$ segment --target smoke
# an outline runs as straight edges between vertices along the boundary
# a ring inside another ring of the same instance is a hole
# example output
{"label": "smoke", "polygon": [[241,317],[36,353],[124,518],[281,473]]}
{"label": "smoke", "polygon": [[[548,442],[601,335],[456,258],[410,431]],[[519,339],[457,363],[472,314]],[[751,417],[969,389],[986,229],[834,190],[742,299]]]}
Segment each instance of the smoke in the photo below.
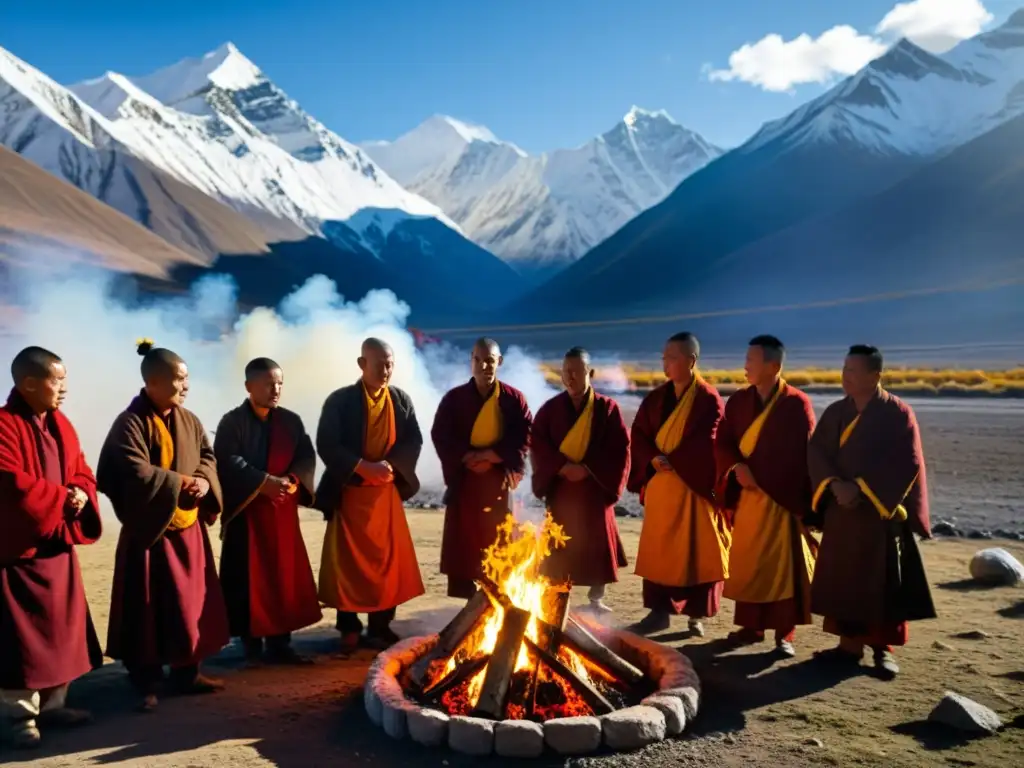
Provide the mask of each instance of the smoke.
{"label": "smoke", "polygon": [[[197,281],[188,296],[158,300],[133,309],[111,298],[112,276],[90,272],[19,282],[17,294],[24,311],[16,313],[12,329],[0,336],[0,357],[6,363],[23,347],[32,344],[48,348],[64,359],[68,372],[68,395],[63,408],[78,431],[87,459],[93,468],[110,425],[142,386],[135,340],[144,336],[184,357],[190,369],[190,392],[185,406],[197,414],[209,433],[214,431],[222,415],[245,399],[243,368],[253,357],[268,356],[281,364],[285,378],[282,405],[297,412],[314,438],[323,402],[332,391],[359,379],[357,360],[363,338],[378,336],[392,345],[396,359],[393,383],[411,395],[424,436],[424,448],[418,471],[426,496],[443,489],[440,465],[428,434],[442,393],[470,377],[469,352],[440,343],[417,351],[412,334],[405,328],[410,308],[389,291],[374,291],[357,301],[345,301],[331,279],[316,275],[282,301],[277,309],[260,308],[239,317],[234,280],[220,274]],[[554,394],[535,361],[515,347],[505,350],[501,379],[523,391],[533,411]]]}

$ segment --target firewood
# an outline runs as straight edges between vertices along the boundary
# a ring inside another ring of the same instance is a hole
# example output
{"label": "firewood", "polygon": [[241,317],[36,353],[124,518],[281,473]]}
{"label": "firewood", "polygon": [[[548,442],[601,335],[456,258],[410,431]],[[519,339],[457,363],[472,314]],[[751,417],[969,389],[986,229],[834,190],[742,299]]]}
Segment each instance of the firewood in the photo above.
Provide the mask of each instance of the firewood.
{"label": "firewood", "polygon": [[530,612],[511,606],[505,609],[502,625],[489,661],[479,697],[473,712],[473,716],[498,720],[504,719],[507,698],[517,660],[530,619]]}
{"label": "firewood", "polygon": [[[571,593],[570,589],[566,588],[559,591],[555,599],[555,611],[550,624],[544,621],[538,622],[538,645],[555,655],[561,643],[563,630],[568,619]],[[535,711],[541,658],[536,656],[529,689],[529,700],[527,706],[527,716],[532,717]]]}
{"label": "firewood", "polygon": [[643,672],[607,647],[573,618],[569,617],[562,635],[562,642],[565,646],[588,659],[616,678],[628,684],[633,685],[642,681],[645,676]]}
{"label": "firewood", "polygon": [[608,699],[587,681],[580,678],[566,665],[554,655],[539,646],[527,637],[524,639],[529,649],[536,654],[558,675],[562,676],[585,701],[597,716],[612,712],[615,708]]}
{"label": "firewood", "polygon": [[489,611],[493,610],[491,601],[484,591],[478,590],[462,609],[441,632],[434,648],[414,663],[410,671],[410,681],[416,687],[422,687],[426,681],[426,677],[433,662],[446,659],[454,653],[465,639],[484,619]]}
{"label": "firewood", "polygon": [[480,655],[458,665],[449,674],[437,681],[422,692],[419,697],[422,700],[432,699],[437,700],[449,690],[472,678],[488,663],[488,656]]}

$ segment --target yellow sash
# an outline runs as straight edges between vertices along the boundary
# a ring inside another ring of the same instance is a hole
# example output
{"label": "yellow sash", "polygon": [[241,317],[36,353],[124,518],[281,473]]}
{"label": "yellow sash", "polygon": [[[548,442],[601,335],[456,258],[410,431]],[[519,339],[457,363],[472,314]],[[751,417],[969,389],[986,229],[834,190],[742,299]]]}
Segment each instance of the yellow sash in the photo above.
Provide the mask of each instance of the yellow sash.
{"label": "yellow sash", "polygon": [[[149,417],[150,423],[159,448],[159,465],[161,469],[170,470],[172,466],[175,452],[173,439],[165,422],[157,413],[151,413]],[[169,530],[184,530],[195,524],[198,518],[198,507],[186,511],[177,506],[168,527]]]}
{"label": "yellow sash", "polygon": [[673,452],[681,443],[689,415],[695,398],[696,386],[699,377],[695,374],[673,411],[657,433],[655,441],[657,447],[664,456]]}
{"label": "yellow sash", "polygon": [[784,381],[780,380],[777,389],[761,412],[744,433],[739,443],[739,449],[744,458],[749,458],[756,448],[763,427],[780,397],[786,385]]}
{"label": "yellow sash", "polygon": [[583,460],[590,443],[592,427],[594,402],[595,398],[592,386],[588,391],[587,400],[582,412],[565,436],[559,447],[560,452],[570,461],[578,464]]}
{"label": "yellow sash", "polygon": [[366,427],[364,436],[363,457],[366,461],[375,462],[383,460],[396,441],[396,429],[394,408],[389,388],[385,387],[374,396],[363,385],[366,399]]}
{"label": "yellow sash", "polygon": [[482,449],[490,447],[500,441],[503,431],[503,420],[499,405],[500,385],[496,379],[493,391],[484,403],[476,418],[471,432],[470,443],[473,448]]}

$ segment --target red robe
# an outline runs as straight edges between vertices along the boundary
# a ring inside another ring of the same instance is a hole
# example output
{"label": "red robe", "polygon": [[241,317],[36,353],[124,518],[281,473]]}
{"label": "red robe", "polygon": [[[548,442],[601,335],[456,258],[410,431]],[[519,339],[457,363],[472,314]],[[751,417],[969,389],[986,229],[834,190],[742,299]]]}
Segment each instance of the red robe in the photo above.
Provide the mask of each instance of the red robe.
{"label": "red robe", "polygon": [[[215,434],[214,449],[226,510],[221,519],[222,547],[219,572],[225,595],[231,634],[236,637],[253,638],[281,636],[319,622],[322,616],[317,589],[299,521],[299,507],[312,505],[316,455],[299,415],[280,407],[270,411],[265,421],[258,418],[248,400],[222,417]],[[259,493],[268,475],[279,477],[290,476],[297,486],[296,493],[275,500]]]}
{"label": "red robe", "polygon": [[[726,403],[724,416],[716,434],[715,451],[719,479],[716,495],[719,506],[731,514],[736,513],[742,490],[732,470],[738,464],[746,464],[763,492],[790,515],[789,520],[779,520],[784,530],[761,533],[760,539],[786,540],[791,551],[793,598],[767,602],[743,602],[737,598],[735,620],[736,625],[754,630],[774,629],[787,636],[797,625],[810,623],[810,583],[805,562],[804,541],[814,553],[816,545],[802,522],[810,513],[812,491],[807,466],[807,444],[815,423],[813,407],[809,398],[799,390],[783,384],[773,407],[764,422],[755,448],[748,458],[740,450],[741,439],[765,408],[755,387],[748,387],[733,394]],[[773,563],[743,564],[743,572],[772,570]]]}
{"label": "red robe", "polygon": [[[667,457],[674,470],[692,491],[713,503],[716,477],[714,450],[715,435],[724,410],[724,404],[717,390],[699,378],[695,383],[695,398],[680,446]],[[632,423],[630,444],[631,464],[627,489],[640,495],[643,500],[645,486],[655,473],[651,462],[661,453],[655,442],[659,429],[670,417],[678,402],[672,381],[649,392],[642,402]],[[716,615],[720,607],[724,581],[716,581],[684,587],[667,586],[643,579],[643,604],[648,609],[688,615],[693,618],[702,618]],[[688,557],[690,553],[680,552],[679,557]]]}
{"label": "red robe", "polygon": [[448,595],[455,597],[470,597],[476,589],[473,580],[483,577],[481,565],[484,550],[495,542],[499,525],[511,510],[511,490],[516,487],[524,475],[532,422],[532,416],[524,395],[518,390],[502,382],[499,391],[499,405],[503,422],[503,432],[500,441],[491,447],[503,461],[480,475],[470,471],[462,462],[463,456],[471,450],[470,438],[476,418],[485,401],[472,381],[446,392],[438,407],[430,434],[441,464],[446,488],[445,499],[446,507],[441,555],[440,572],[448,576]]}
{"label": "red robe", "polygon": [[[881,389],[859,415],[851,398],[844,398],[826,408],[809,443],[808,458],[815,513],[822,516],[823,535],[812,587],[812,611],[825,617],[824,630],[874,646],[904,645],[908,638],[907,621],[934,618],[936,613],[914,533],[926,538],[931,537],[926,474],[918,424],[908,404]],[[862,490],[858,504],[850,509],[839,506],[828,487],[833,478],[858,483]]]}
{"label": "red robe", "polygon": [[564,548],[555,549],[542,565],[542,573],[552,580],[560,582],[570,580],[576,585],[587,586],[602,585],[618,581],[617,570],[628,564],[615,519],[614,508],[624,490],[629,467],[629,433],[615,400],[595,392],[590,439],[582,464],[591,473],[580,482],[570,482],[557,474],[569,460],[560,450],[561,444],[583,411],[577,410],[569,394],[564,392],[547,401],[538,411],[531,432],[532,489],[536,497],[546,502],[554,520],[562,526],[569,539]]}
{"label": "red robe", "polygon": [[[75,546],[94,543],[102,533],[95,480],[82,452],[75,429],[59,410],[37,418],[17,391],[12,391],[5,406],[0,409],[0,650],[0,689],[40,690],[63,685],[102,665],[102,654],[87,603]],[[88,496],[88,504],[77,514],[66,509],[67,487],[79,486]]]}
{"label": "red robe", "polygon": [[[130,671],[146,675],[146,670],[162,665],[183,667],[197,664],[230,643],[224,599],[207,530],[222,511],[222,495],[213,452],[199,418],[184,408],[174,408],[167,423],[175,444],[173,466],[165,470],[158,465],[159,450],[147,421],[154,408],[142,392],[114,422],[101,450],[97,471],[98,489],[109,497],[121,526],[115,559],[106,655],[123,661]],[[198,506],[198,521],[177,531],[170,526],[181,497],[183,475],[203,477],[211,487]]]}

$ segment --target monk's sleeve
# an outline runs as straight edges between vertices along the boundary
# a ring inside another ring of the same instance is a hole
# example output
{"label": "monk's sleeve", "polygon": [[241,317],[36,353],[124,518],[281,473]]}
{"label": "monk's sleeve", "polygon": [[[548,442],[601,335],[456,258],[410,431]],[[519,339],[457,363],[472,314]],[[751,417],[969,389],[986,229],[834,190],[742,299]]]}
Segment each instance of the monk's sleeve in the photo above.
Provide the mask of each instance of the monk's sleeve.
{"label": "monk's sleeve", "polygon": [[116,514],[126,533],[145,547],[152,546],[161,536],[175,513],[183,484],[183,478],[179,473],[156,466],[151,462],[146,432],[141,417],[127,412],[120,415],[112,426],[101,451],[96,473],[98,490],[110,498]]}
{"label": "monk's sleeve", "polygon": [[316,449],[321,459],[329,470],[335,475],[342,485],[350,480],[361,457],[350,451],[342,442],[341,436],[344,428],[344,390],[339,390],[328,397],[323,406],[316,436]]}
{"label": "monk's sleeve", "polygon": [[457,484],[462,476],[463,468],[462,458],[469,449],[468,442],[459,438],[455,431],[456,415],[455,389],[443,396],[436,411],[430,434],[437,455],[441,464],[443,477],[446,486],[451,487]]}
{"label": "monk's sleeve", "polygon": [[312,441],[300,418],[296,416],[296,428],[298,436],[294,457],[289,468],[289,475],[299,484],[299,505],[310,507],[315,501],[315,486],[316,452],[313,446]]}
{"label": "monk's sleeve", "polygon": [[606,418],[606,424],[600,449],[586,458],[584,464],[593,479],[600,487],[609,503],[617,503],[625,489],[630,467],[630,435],[618,405],[612,400]]}
{"label": "monk's sleeve", "polygon": [[731,398],[725,403],[724,414],[715,435],[714,450],[717,476],[720,483],[726,481],[727,477],[736,466],[744,462],[744,458],[739,448],[739,441],[742,436],[736,434],[735,421],[736,401]]}
{"label": "monk's sleeve", "polygon": [[85,545],[95,543],[100,537],[102,533],[102,522],[100,517],[96,481],[93,473],[86,460],[83,452],[79,451],[77,459],[69,470],[68,475],[69,479],[68,484],[80,488],[88,498],[86,505],[67,520],[67,528],[71,543],[78,545]]}
{"label": "monk's sleeve", "polygon": [[552,407],[550,401],[540,408],[532,425],[530,457],[531,467],[531,487],[534,494],[538,499],[544,500],[550,492],[559,472],[568,460],[560,451],[551,434],[551,417]]}
{"label": "monk's sleeve", "polygon": [[67,488],[31,475],[24,470],[21,442],[13,425],[9,420],[4,419],[0,421],[0,519],[0,552],[12,554],[11,559],[17,558],[24,551],[35,548],[41,539],[51,536],[59,532],[64,523]]}
{"label": "monk's sleeve", "polygon": [[267,473],[248,462],[245,456],[251,454],[247,448],[241,426],[235,412],[229,412],[221,420],[215,433],[213,448],[227,516],[232,516],[240,512],[257,496],[268,477]]}
{"label": "monk's sleeve", "polygon": [[814,428],[807,445],[807,461],[812,495],[811,510],[820,515],[824,509],[829,487],[833,480],[843,479],[838,468],[837,456],[840,436],[839,423],[839,410],[833,406],[829,406],[822,415],[821,419]]}
{"label": "monk's sleeve", "polygon": [[713,392],[696,400],[690,418],[694,420],[692,427],[688,424],[679,446],[667,457],[674,470],[695,492],[707,497],[712,496],[715,483],[715,454],[714,449],[716,434],[724,412],[724,404],[717,392]]}
{"label": "monk's sleeve", "polygon": [[193,474],[208,481],[210,488],[208,492],[200,501],[199,508],[202,519],[208,525],[212,525],[223,511],[223,492],[217,470],[217,464],[214,450],[198,418],[193,417],[193,428],[198,436],[200,447],[199,453],[200,459],[198,466]]}
{"label": "monk's sleeve", "polygon": [[507,473],[521,478],[525,473],[527,456],[529,451],[533,416],[524,397],[520,394],[516,399],[514,411],[514,418],[505,420],[502,438],[494,445],[493,449],[500,459]]}
{"label": "monk's sleeve", "polygon": [[653,475],[654,471],[651,463],[660,453],[656,445],[656,423],[653,413],[655,397],[648,395],[641,403],[633,422],[630,434],[630,471],[627,489],[638,494]]}
{"label": "monk's sleeve", "polygon": [[915,519],[911,521],[906,504],[915,486],[922,478],[924,464],[918,423],[912,411],[906,406],[898,407],[893,405],[888,417],[891,433],[881,436],[880,447],[884,445],[885,460],[875,463],[871,471],[864,471],[854,479],[864,496],[868,498],[880,516],[887,520],[895,518],[906,519],[918,534],[929,536],[930,532],[926,492],[913,498]]}
{"label": "monk's sleeve", "polygon": [[422,450],[423,440],[422,434],[411,398],[403,396],[400,405],[404,414],[404,429],[394,445],[388,454],[387,459],[392,466],[394,473],[404,479],[410,486],[418,488],[418,482],[415,470]]}

